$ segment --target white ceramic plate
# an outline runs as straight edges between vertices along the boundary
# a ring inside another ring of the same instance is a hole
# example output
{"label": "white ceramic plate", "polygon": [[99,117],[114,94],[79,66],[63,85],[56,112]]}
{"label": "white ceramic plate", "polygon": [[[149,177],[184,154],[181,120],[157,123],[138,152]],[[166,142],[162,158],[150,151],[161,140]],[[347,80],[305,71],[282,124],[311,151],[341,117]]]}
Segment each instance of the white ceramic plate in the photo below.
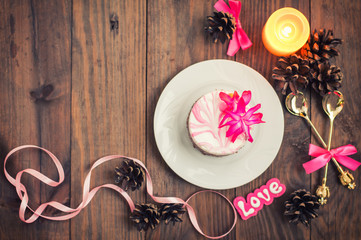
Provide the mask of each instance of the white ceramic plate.
{"label": "white ceramic plate", "polygon": [[[171,80],[161,94],[156,107],[154,118],[154,126],[155,138],[159,151],[166,162],[173,171],[188,182],[201,187],[211,189],[231,189],[245,184],[256,178],[266,170],[275,158],[282,142],[284,127],[283,111],[279,100],[273,88],[263,76],[248,66],[230,60],[207,60],[193,65],[183,70]],[[203,95],[214,90],[237,91],[241,95],[244,90],[251,90],[252,98],[249,107],[261,102],[261,108],[257,111],[263,113],[263,119],[266,123],[255,125],[251,132],[254,139],[253,143],[248,142],[238,153],[223,157],[215,157],[204,155],[198,150],[194,148],[188,134],[187,125],[187,117],[195,101]]]}

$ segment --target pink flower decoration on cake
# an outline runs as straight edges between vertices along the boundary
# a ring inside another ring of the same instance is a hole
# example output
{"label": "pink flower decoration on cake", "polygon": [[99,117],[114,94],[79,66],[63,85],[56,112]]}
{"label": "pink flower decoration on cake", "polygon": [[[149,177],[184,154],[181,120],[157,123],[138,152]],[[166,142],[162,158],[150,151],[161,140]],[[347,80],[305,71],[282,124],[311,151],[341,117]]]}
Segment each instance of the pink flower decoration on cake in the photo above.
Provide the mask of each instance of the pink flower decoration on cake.
{"label": "pink flower decoration on cake", "polygon": [[226,133],[226,137],[231,138],[231,141],[234,142],[240,134],[245,132],[248,138],[249,143],[254,141],[250,133],[251,125],[262,123],[266,123],[262,121],[263,113],[255,113],[261,106],[261,104],[257,104],[257,105],[251,108],[246,111],[246,107],[249,103],[251,99],[251,91],[244,91],[241,97],[239,97],[238,93],[235,91],[232,97],[226,93],[220,92],[219,96],[226,106],[222,111],[224,115],[219,125],[219,128],[230,126]]}
{"label": "pink flower decoration on cake", "polygon": [[234,91],[233,96],[229,96],[232,94],[227,94],[223,92],[220,92],[219,95],[220,99],[227,105],[225,107],[221,106],[220,109],[222,112],[227,111],[225,110],[232,111],[237,107],[237,103],[238,103],[240,97],[236,91]]}

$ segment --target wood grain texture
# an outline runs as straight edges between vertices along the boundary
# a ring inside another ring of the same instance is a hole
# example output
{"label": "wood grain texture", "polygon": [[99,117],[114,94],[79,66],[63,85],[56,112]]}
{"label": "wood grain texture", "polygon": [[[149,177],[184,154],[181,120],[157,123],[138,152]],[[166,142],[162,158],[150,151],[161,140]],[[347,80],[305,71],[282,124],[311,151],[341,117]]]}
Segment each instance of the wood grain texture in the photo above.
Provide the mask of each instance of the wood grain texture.
{"label": "wood grain texture", "polygon": [[[361,32],[356,30],[361,27],[361,23],[360,19],[355,17],[361,10],[361,1],[347,1],[343,2],[333,1],[320,1],[318,2],[312,2],[311,9],[314,9],[311,19],[311,28],[316,29],[325,28],[334,30],[334,36],[343,39],[343,44],[339,47],[340,53],[332,62],[341,68],[344,78],[340,91],[344,94],[345,100],[345,106],[343,110],[336,118],[334,124],[334,131],[331,146],[333,148],[348,144],[353,144],[360,151],[361,138],[360,134],[361,130],[360,126],[361,116],[360,106],[361,74],[357,69],[360,67],[361,49],[359,42],[361,41]],[[361,208],[360,193],[361,175],[359,169],[352,173],[356,180],[357,188],[354,190],[349,190],[341,185],[338,179],[339,174],[333,164],[330,164],[328,173],[327,184],[329,186],[331,194],[327,204],[321,209],[319,220],[313,224],[311,234],[311,239],[359,239],[361,235],[361,231],[357,224],[361,221],[360,214],[356,214]],[[316,94],[312,94],[312,113],[311,117],[314,123],[326,141],[328,141],[329,121],[321,106],[321,97]],[[316,173],[312,174],[312,182],[311,189],[315,189],[321,183],[324,171],[319,171]],[[360,161],[360,152],[351,157]],[[313,144],[319,144],[317,140],[312,138]]]}
{"label": "wood grain texture", "polygon": [[[195,63],[210,59],[231,59],[254,68],[272,84],[271,74],[277,58],[266,51],[261,40],[261,31],[270,14],[279,8],[289,6],[299,9],[310,20],[311,28],[329,28],[334,30],[335,36],[345,40],[339,49],[341,53],[334,61],[344,72],[343,92],[346,99],[345,108],[336,119],[332,147],[350,143],[360,150],[360,124],[361,118],[359,93],[361,89],[360,74],[357,70],[361,59],[360,1],[304,0],[272,0],[262,1],[242,0],[241,24],[254,44],[250,49],[238,52],[234,58],[226,56],[227,44],[213,44],[203,29],[206,25],[206,16],[212,15],[215,0],[141,0],[113,1],[109,0],[17,1],[0,1],[0,155],[2,160],[10,149],[23,144],[37,144],[49,149],[60,159],[66,175],[64,184],[55,189],[47,187],[31,177],[24,176],[23,183],[32,191],[30,205],[34,207],[47,200],[53,199],[75,207],[82,201],[82,190],[84,179],[91,165],[100,157],[111,154],[122,154],[138,158],[145,163],[153,179],[154,194],[158,196],[175,196],[185,199],[193,193],[202,189],[187,182],[174,173],[162,158],[155,143],[153,124],[154,111],[161,92],[172,78],[183,69]],[[300,225],[291,225],[283,214],[285,201],[290,193],[299,188],[305,188],[314,192],[322,177],[322,170],[307,176],[301,165],[310,159],[308,153],[308,143],[318,144],[305,120],[290,115],[284,107],[285,130],[283,142],[275,160],[261,176],[244,186],[220,192],[232,200],[237,196],[245,196],[267,182],[271,177],[276,177],[287,186],[287,192],[270,206],[266,206],[255,216],[244,222],[239,216],[237,226],[225,239],[361,239],[361,231],[359,227],[361,206],[360,197],[361,175],[359,170],[353,172],[358,186],[353,192],[340,185],[335,167],[330,166],[328,180],[331,196],[327,205],[321,208],[319,218],[313,221],[310,229]],[[80,214],[70,221],[54,222],[41,219],[32,224],[22,223],[18,217],[19,202],[15,190],[0,173],[0,239],[201,239],[205,239],[192,226],[187,215],[183,215],[183,223],[173,226],[162,223],[153,231],[139,233],[129,219],[129,208],[124,200],[114,192],[102,189]],[[208,235],[218,235],[226,231],[232,223],[233,213],[225,201],[213,193],[202,193],[189,203],[195,207],[201,229]],[[51,162],[44,154],[30,150],[15,155],[8,166],[12,175],[22,169],[30,167],[41,171],[53,179],[58,177]],[[310,102],[311,118],[326,140],[328,133],[328,118],[322,111],[320,97],[307,91],[306,95]],[[105,164],[95,170],[92,176],[91,187],[114,182],[114,167],[120,164],[120,160]],[[48,84],[55,87],[48,101],[32,101],[30,92]],[[139,191],[129,193],[135,203],[153,202],[142,187]],[[45,214],[58,215],[52,208]],[[353,158],[360,160],[361,154],[356,153]],[[282,106],[285,98],[279,94]]]}
{"label": "wood grain texture", "polygon": [[[71,35],[71,6],[70,1],[49,2],[45,1],[2,1],[0,13],[1,19],[1,64],[0,68],[1,76],[1,141],[1,156],[3,160],[6,152],[17,145],[26,144],[36,144],[49,149],[58,156],[69,175],[70,163],[70,113],[71,53],[70,49]],[[1,173],[1,199],[2,205],[0,231],[1,239],[19,239],[25,237],[31,239],[69,239],[69,222],[56,223],[40,220],[33,224],[24,224],[18,219],[17,208],[20,202],[16,200],[16,193],[10,184],[5,184],[5,177]],[[29,150],[16,155],[9,164],[12,174],[29,167],[37,169],[53,179],[58,179],[57,173],[51,161],[44,155],[34,150]],[[70,182],[68,178],[58,189],[47,188],[37,180],[28,176],[24,176],[25,185],[35,193],[30,195],[30,205],[35,208],[42,202],[52,199],[68,204]],[[30,96],[31,91],[44,85],[51,84],[55,88],[47,101],[33,101]],[[51,208],[45,214],[57,214]]]}
{"label": "wood grain texture", "polygon": [[[82,196],[82,184],[91,164],[100,157],[111,154],[118,154],[130,156],[144,160],[145,156],[146,115],[146,98],[145,77],[146,57],[145,53],[146,37],[146,6],[144,1],[73,1],[72,67],[72,149],[71,153],[72,161],[71,169],[72,173],[72,205],[75,206],[81,202]],[[143,239],[142,235],[138,233],[129,220],[129,208],[125,201],[114,192],[106,191],[101,191],[81,214],[71,221],[71,239]],[[120,160],[105,164],[96,169],[92,182],[92,186],[97,186],[103,183],[114,183],[114,168],[122,162]],[[143,203],[144,193],[138,191],[130,194],[136,203]],[[111,20],[114,21],[116,15],[119,20],[118,29],[111,29]]]}

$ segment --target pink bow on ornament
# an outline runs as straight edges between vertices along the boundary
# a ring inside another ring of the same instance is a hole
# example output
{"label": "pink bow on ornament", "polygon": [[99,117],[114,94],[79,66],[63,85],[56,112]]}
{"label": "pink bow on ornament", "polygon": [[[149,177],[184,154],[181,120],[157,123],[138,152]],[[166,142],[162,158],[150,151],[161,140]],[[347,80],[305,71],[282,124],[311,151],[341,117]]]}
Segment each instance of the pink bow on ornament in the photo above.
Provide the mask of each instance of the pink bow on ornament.
{"label": "pink bow on ornament", "polygon": [[241,97],[239,97],[238,93],[234,91],[233,98],[226,93],[220,92],[219,97],[226,103],[227,107],[223,110],[224,116],[219,125],[219,129],[228,125],[229,127],[226,133],[226,137],[231,137],[231,141],[235,143],[235,141],[239,135],[245,132],[247,136],[248,142],[253,142],[253,139],[250,133],[250,126],[255,124],[264,123],[262,120],[263,114],[261,113],[254,113],[261,107],[260,103],[246,111],[246,106],[250,102],[251,98],[251,91],[244,91]]}
{"label": "pink bow on ornament", "polygon": [[222,12],[220,11],[226,12],[230,14],[235,18],[236,22],[236,29],[231,40],[230,41],[228,48],[227,55],[232,56],[234,56],[241,47],[243,51],[253,45],[252,44],[252,43],[243,29],[242,30],[241,24],[239,19],[239,15],[241,10],[241,2],[237,1],[229,0],[229,7],[223,0],[219,0],[214,6],[217,11]]}
{"label": "pink bow on ornament", "polygon": [[356,148],[352,145],[347,145],[336,148],[329,151],[327,150],[312,144],[309,144],[309,156],[317,157],[303,164],[304,169],[305,169],[307,174],[311,173],[323,167],[330,161],[332,157],[337,160],[340,164],[354,171],[361,165],[361,163],[347,156],[354,154],[357,152]]}

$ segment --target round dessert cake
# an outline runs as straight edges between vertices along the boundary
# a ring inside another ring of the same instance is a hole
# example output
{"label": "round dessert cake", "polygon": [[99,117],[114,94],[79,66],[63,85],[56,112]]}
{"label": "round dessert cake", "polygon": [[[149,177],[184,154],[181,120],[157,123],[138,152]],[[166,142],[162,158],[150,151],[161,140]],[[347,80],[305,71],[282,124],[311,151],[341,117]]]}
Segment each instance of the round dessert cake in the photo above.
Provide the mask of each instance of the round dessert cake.
{"label": "round dessert cake", "polygon": [[226,136],[228,127],[219,127],[221,121],[224,116],[223,110],[227,107],[225,102],[219,97],[220,91],[213,91],[203,96],[195,102],[190,112],[188,119],[188,129],[190,137],[195,147],[199,149],[204,154],[216,156],[224,156],[236,153],[240,149],[244,146],[247,140],[246,132],[241,133],[233,142],[231,138]]}

